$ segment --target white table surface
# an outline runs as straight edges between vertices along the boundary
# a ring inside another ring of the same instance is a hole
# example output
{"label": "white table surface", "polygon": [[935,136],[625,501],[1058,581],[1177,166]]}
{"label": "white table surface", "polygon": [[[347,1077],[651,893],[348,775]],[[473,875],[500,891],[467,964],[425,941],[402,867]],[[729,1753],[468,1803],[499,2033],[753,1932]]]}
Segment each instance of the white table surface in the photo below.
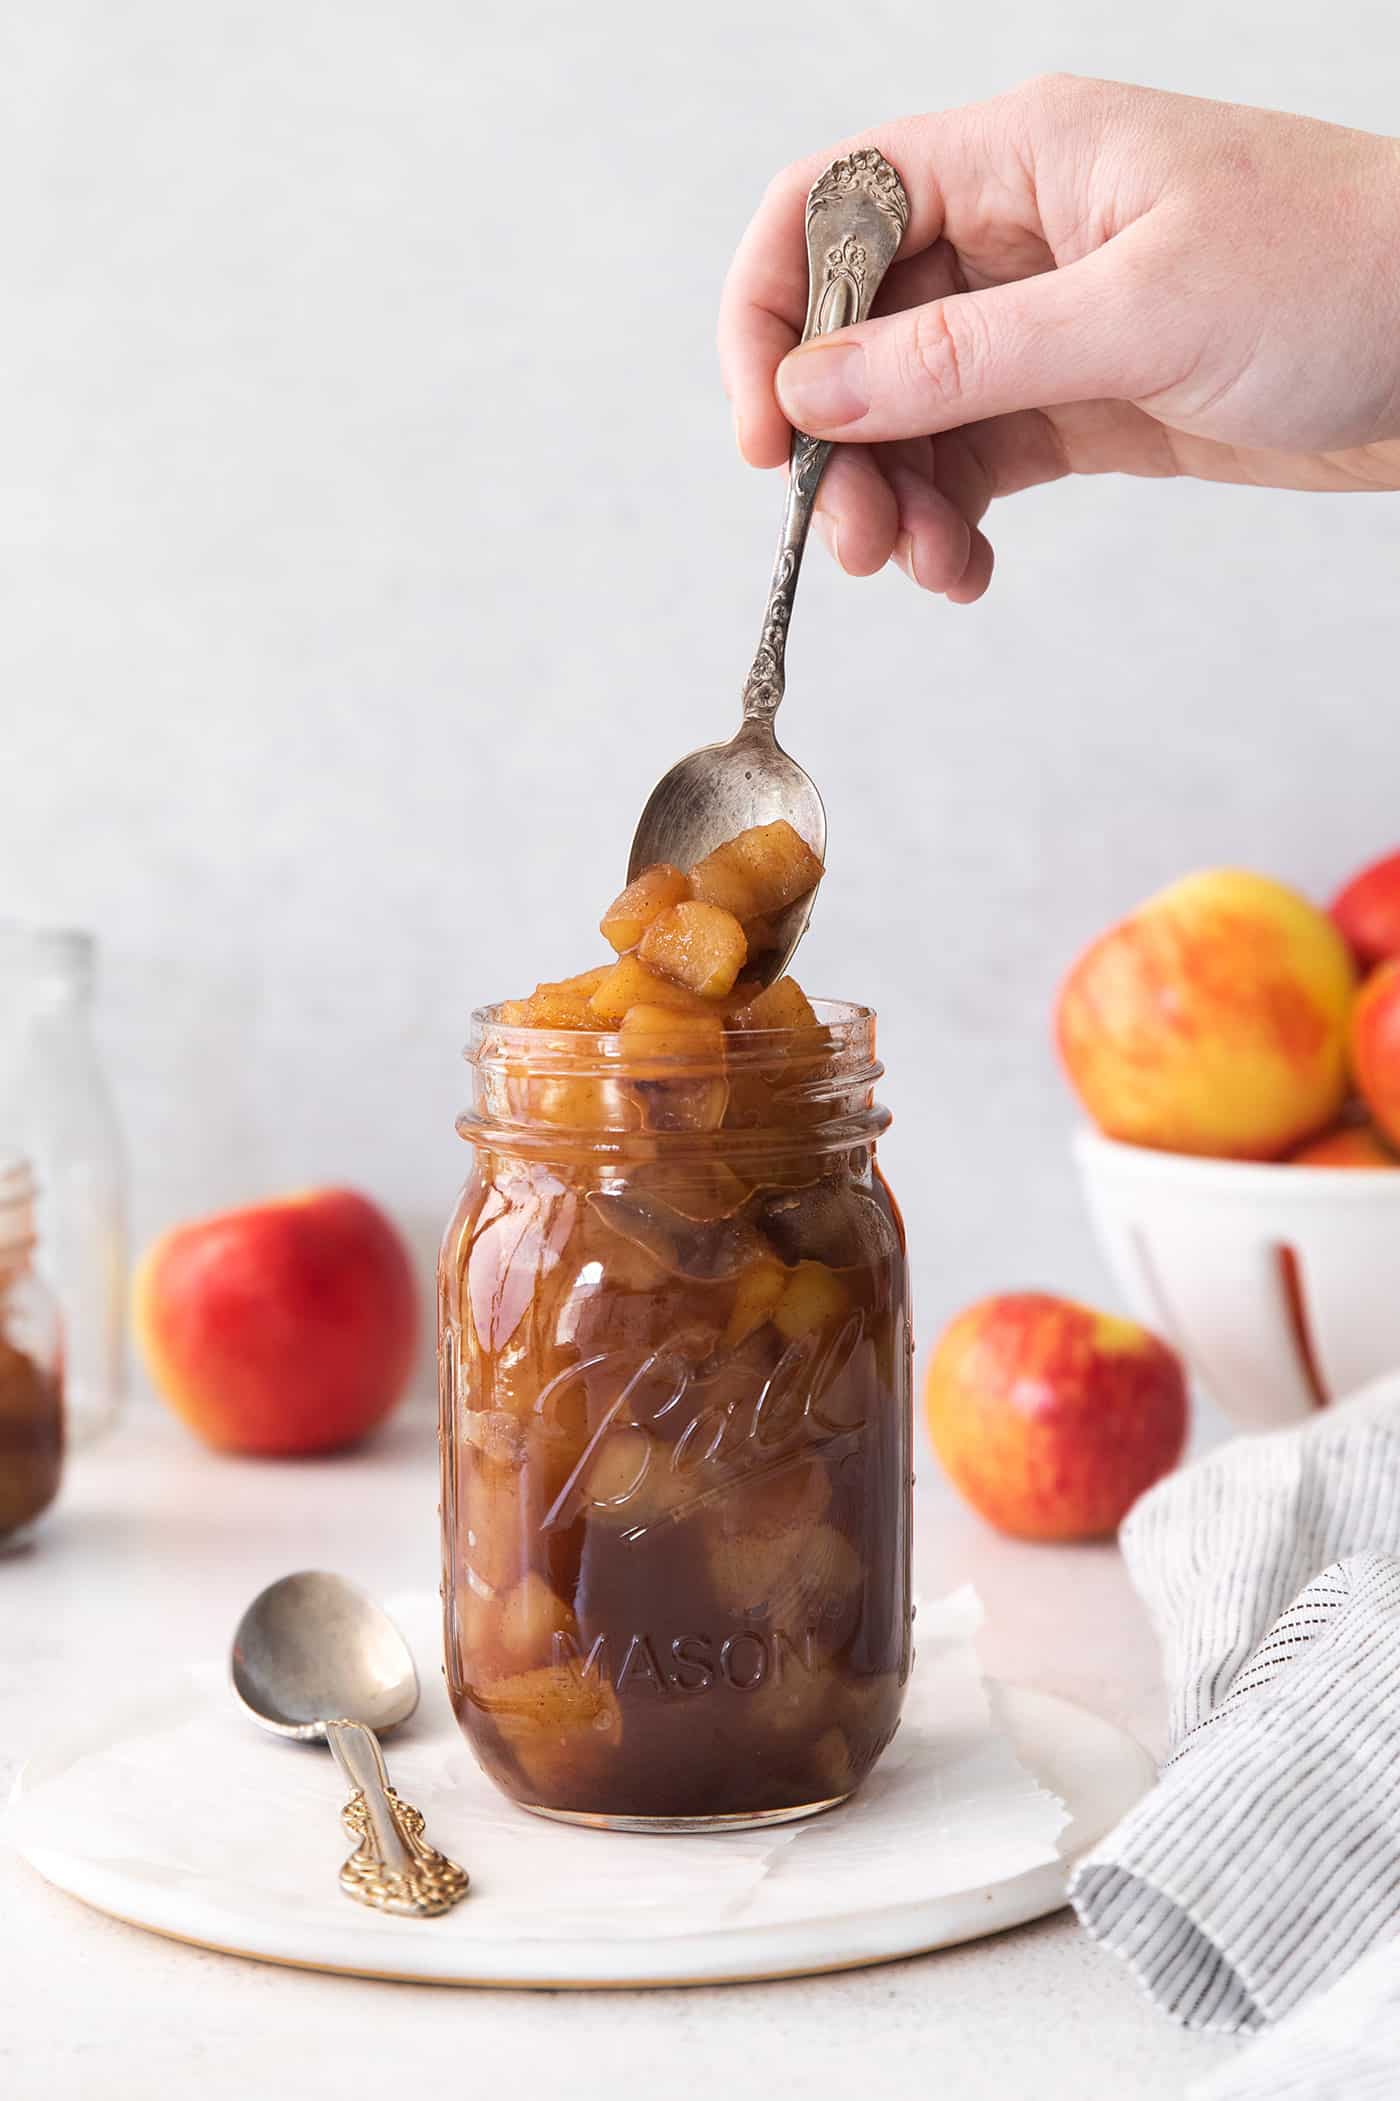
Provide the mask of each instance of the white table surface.
{"label": "white table surface", "polygon": [[[16,2101],[148,2101],[176,2092],[199,2101],[342,2101],[358,2095],[506,2091],[592,2101],[640,2083],[661,2097],[713,2090],[729,2101],[789,2092],[799,2101],[858,2094],[1054,2101],[1057,2096],[1174,2097],[1236,2045],[1180,2032],[1145,2002],[1121,1966],[1089,1943],[1066,1914],[960,1949],[841,1976],[752,1986],[603,1994],[464,1992],[287,1971],[168,1943],[95,1914],[48,1887],[9,1850],[0,1846],[0,2095]],[[402,1416],[369,1450],[332,1462],[267,1463],[216,1458],[147,1404],[104,1444],[75,1458],[65,1495],[30,1549],[0,1560],[0,1793],[34,1742],[84,1698],[93,1704],[163,1661],[222,1651],[243,1603],[266,1581],[294,1566],[335,1566],[382,1593],[437,1581],[435,1440],[426,1409]],[[927,1596],[972,1579],[988,1608],[981,1653],[991,1672],[1068,1695],[1124,1723],[1154,1750],[1162,1743],[1157,1650],[1113,1548],[1035,1549],[1001,1541],[955,1502],[923,1455],[917,1580]]]}

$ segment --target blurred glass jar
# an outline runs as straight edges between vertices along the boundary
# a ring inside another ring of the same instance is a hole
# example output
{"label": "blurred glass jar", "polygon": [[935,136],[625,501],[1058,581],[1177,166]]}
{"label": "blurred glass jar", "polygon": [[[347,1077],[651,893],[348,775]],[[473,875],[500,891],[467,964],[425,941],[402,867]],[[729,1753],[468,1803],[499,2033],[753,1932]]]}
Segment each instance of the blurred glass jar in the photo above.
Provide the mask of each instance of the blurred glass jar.
{"label": "blurred glass jar", "polygon": [[18,1149],[33,1166],[36,1263],[56,1296],[63,1324],[67,1426],[73,1442],[81,1442],[109,1426],[119,1409],[125,1392],[127,1275],[126,1176],[120,1130],[91,1027],[96,943],[87,933],[0,922],[0,1143]]}
{"label": "blurred glass jar", "polygon": [[54,1300],[34,1268],[33,1174],[27,1162],[14,1153],[0,1154],[0,1549],[14,1544],[57,1495],[62,1469],[64,1438],[60,1325]]}

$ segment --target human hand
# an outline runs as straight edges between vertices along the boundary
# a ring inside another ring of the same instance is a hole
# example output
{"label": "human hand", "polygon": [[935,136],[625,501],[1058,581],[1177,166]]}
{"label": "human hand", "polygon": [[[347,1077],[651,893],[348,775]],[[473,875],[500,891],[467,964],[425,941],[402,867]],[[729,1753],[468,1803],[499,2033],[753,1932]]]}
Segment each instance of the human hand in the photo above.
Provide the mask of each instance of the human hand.
{"label": "human hand", "polygon": [[822,483],[815,523],[844,569],[864,576],[893,558],[922,587],[966,604],[986,591],[994,556],[979,523],[993,499],[1073,473],[1121,472],[1334,491],[1400,489],[1400,141],[1283,114],[1054,75],[985,104],[883,124],[836,149],[878,146],[902,174],[911,219],[870,321],[796,349],[806,304],[805,195],[831,152],[793,164],[775,179],[741,242],[724,289],[719,332],[721,364],[744,458],[762,468],[786,462],[791,425],[840,443]]}

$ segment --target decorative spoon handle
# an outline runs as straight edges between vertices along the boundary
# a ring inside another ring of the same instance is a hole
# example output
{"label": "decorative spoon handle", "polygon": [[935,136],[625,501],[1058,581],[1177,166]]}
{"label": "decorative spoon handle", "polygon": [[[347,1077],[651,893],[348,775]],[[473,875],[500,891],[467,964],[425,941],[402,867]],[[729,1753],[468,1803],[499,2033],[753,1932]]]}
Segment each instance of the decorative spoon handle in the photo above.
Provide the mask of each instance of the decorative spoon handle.
{"label": "decorative spoon handle", "polygon": [[332,1720],[325,1724],[330,1749],[355,1791],[342,1812],[342,1824],[358,1845],[339,1873],[344,1893],[371,1907],[402,1916],[430,1916],[446,1912],[468,1891],[468,1874],[424,1842],[422,1813],[396,1795],[390,1784],[375,1733],[356,1721]]}
{"label": "decorative spoon handle", "polygon": [[[907,195],[894,168],[872,147],[833,162],[810,190],[805,208],[810,292],[802,341],[865,320],[909,219]],[[794,430],[790,454],[786,502],[760,643],[742,693],[744,721],[770,724],[784,694],[786,640],[796,585],[820,480],[833,445]]]}

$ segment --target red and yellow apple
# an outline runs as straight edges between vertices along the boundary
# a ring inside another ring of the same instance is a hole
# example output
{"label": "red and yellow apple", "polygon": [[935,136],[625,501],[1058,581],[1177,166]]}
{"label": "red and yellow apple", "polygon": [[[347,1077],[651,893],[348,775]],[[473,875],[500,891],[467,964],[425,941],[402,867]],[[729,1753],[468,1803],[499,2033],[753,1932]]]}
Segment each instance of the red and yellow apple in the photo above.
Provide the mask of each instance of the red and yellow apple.
{"label": "red and yellow apple", "polygon": [[135,1331],[153,1382],[173,1411],[212,1445],[225,1451],[271,1455],[333,1451],[361,1438],[391,1411],[404,1393],[416,1351],[417,1295],[407,1252],[393,1225],[373,1203],[348,1189],[323,1189],[275,1199],[178,1226],[154,1241],[137,1270],[134,1295]]}
{"label": "red and yellow apple", "polygon": [[926,1414],[933,1446],[947,1474],[971,1506],[997,1528],[1019,1538],[1042,1541],[1081,1540],[1112,1534],[1138,1496],[1175,1465],[1183,1449],[1189,1408],[1181,1362],[1167,1346],[1139,1325],[1042,1292],[1023,1292],[991,1297],[963,1311],[945,1330],[928,1363],[925,1386]]}
{"label": "red and yellow apple", "polygon": [[1394,852],[1368,865],[1349,881],[1332,901],[1331,915],[1363,970],[1400,955],[1400,852]]}
{"label": "red and yellow apple", "polygon": [[1357,1087],[1381,1134],[1392,1143],[1400,1144],[1400,959],[1383,963],[1366,981],[1355,1001],[1350,1030],[1350,1059]]}
{"label": "red and yellow apple", "polygon": [[1107,1135],[1130,1143],[1191,1154],[1260,1159],[1278,1158],[1336,1119],[1346,1093],[1345,1045],[1355,975],[1345,944],[1329,918],[1283,884],[1245,871],[1217,870],[1188,875],[1159,893],[1093,943],[1072,967],[1059,993],[1055,1031],[1068,1076],[1092,1118]]}
{"label": "red and yellow apple", "polygon": [[1400,1158],[1386,1143],[1372,1124],[1360,1123],[1338,1127],[1309,1142],[1289,1156],[1289,1164],[1317,1167],[1335,1167],[1351,1169],[1392,1169],[1400,1165]]}

